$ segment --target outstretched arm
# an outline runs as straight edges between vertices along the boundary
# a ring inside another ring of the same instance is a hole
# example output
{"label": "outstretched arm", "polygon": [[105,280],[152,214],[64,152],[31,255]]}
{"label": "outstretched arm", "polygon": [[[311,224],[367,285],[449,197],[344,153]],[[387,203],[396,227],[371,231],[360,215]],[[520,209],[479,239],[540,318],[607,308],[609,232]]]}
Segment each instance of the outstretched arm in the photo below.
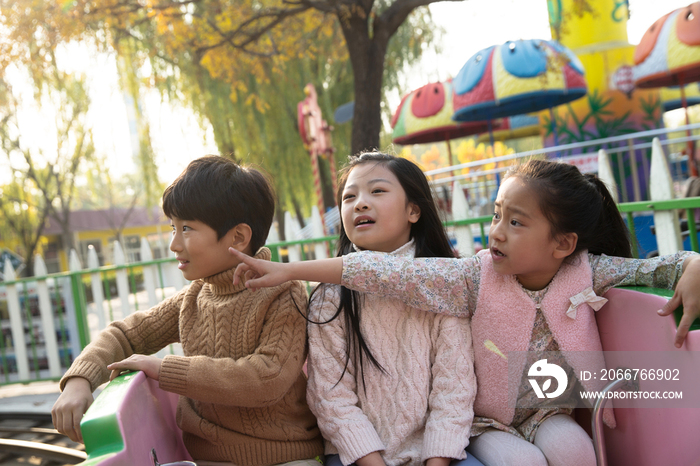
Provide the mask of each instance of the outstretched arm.
{"label": "outstretched arm", "polygon": [[680,348],[684,341],[687,335],[691,325],[700,315],[700,256],[695,255],[685,259],[683,266],[683,272],[679,280],[672,298],[658,312],[660,315],[665,316],[671,314],[678,306],[683,305],[683,315],[677,329],[675,341],[675,346]]}
{"label": "outstretched arm", "polygon": [[589,255],[593,269],[595,293],[601,296],[612,287],[632,285],[639,286],[647,286],[670,289],[675,289],[674,297],[658,312],[663,316],[671,314],[679,305],[683,305],[683,317],[678,327],[675,340],[675,346],[679,347],[683,344],[691,324],[700,314],[700,254],[688,251],[680,251],[675,254],[645,259],[636,259],[606,256]]}
{"label": "outstretched arm", "polygon": [[234,255],[241,263],[237,267],[234,273],[233,285],[238,284],[241,280],[245,280],[245,286],[251,290],[255,290],[265,287],[273,287],[291,280],[299,280],[335,284],[340,284],[342,274],[343,258],[336,258],[287,263],[281,263],[256,259],[233,248],[229,248],[230,253]]}

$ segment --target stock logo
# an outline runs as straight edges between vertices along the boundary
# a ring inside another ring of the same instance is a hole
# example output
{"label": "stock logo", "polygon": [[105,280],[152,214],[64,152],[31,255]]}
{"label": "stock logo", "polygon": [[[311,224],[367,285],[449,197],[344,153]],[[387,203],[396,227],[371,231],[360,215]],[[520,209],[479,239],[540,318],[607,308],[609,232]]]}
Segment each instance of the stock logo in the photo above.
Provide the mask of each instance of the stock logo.
{"label": "stock logo", "polygon": [[[568,382],[568,378],[565,371],[561,367],[556,364],[549,364],[546,359],[537,360],[529,369],[528,374],[529,377],[548,377],[541,387],[536,379],[530,378],[528,380],[538,398],[555,398],[561,395],[566,389]],[[555,391],[547,393],[551,386],[552,378],[556,379],[557,383],[557,387]]]}

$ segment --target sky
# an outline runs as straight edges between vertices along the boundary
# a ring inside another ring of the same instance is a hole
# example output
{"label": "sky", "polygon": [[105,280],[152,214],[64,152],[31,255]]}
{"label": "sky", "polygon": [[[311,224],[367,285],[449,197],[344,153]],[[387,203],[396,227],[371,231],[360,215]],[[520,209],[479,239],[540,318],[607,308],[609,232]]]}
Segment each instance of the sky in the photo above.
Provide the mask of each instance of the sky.
{"label": "sky", "polygon": [[[428,83],[454,77],[468,58],[483,48],[509,40],[526,39],[551,39],[548,22],[546,0],[467,0],[462,2],[439,2],[429,6],[434,21],[446,31],[439,42],[440,54],[429,51],[418,65],[408,70],[404,79],[404,88],[413,89]],[[83,48],[74,45],[57,58],[70,70],[86,73],[89,82],[92,105],[89,118],[92,125],[96,150],[105,157],[113,177],[135,171],[132,156],[128,118],[123,96],[117,82],[116,65],[113,56],[92,54]],[[199,123],[188,109],[162,102],[158,93],[154,92],[145,96],[142,104],[149,116],[153,146],[159,168],[159,179],[168,184],[185,168],[189,161],[202,155],[218,153],[210,129],[202,129]],[[637,44],[646,30],[656,19],[673,10],[688,5],[691,0],[630,0],[631,17],[628,23],[628,39],[631,44]],[[30,105],[21,115],[20,126],[32,144],[50,151],[56,142],[44,136],[51,133],[52,122]],[[396,93],[387,95],[392,108],[398,105],[401,96]],[[23,101],[32,103],[31,89],[23,89]],[[21,82],[24,76],[15,72],[16,81]]]}
{"label": "sky", "polygon": [[[442,52],[436,56],[425,57],[426,62],[415,70],[423,84],[456,76],[464,63],[475,53],[484,48],[510,40],[551,39],[546,0],[468,0],[461,2],[440,2],[429,5],[435,23],[444,28],[446,33],[441,43]],[[628,41],[632,44],[638,44],[642,36],[651,24],[666,13],[689,4],[692,0],[630,0],[631,17],[628,21]],[[432,66],[426,66],[429,62]]]}

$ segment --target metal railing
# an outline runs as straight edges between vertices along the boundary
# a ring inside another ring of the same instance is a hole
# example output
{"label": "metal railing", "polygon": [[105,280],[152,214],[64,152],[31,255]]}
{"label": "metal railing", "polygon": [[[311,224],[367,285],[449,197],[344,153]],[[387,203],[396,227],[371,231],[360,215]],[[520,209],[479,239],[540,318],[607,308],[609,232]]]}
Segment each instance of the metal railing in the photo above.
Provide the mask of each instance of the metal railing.
{"label": "metal railing", "polygon": [[[424,172],[434,186],[438,186],[457,181],[461,182],[467,180],[472,188],[476,198],[483,197],[483,192],[487,192],[496,186],[496,177],[508,170],[509,166],[520,161],[539,157],[553,159],[569,160],[586,156],[597,157],[597,151],[602,148],[611,156],[614,165],[619,173],[625,173],[625,166],[629,167],[630,172],[631,192],[628,192],[627,183],[619,183],[621,202],[635,202],[644,200],[642,186],[649,187],[649,152],[652,147],[652,139],[659,136],[661,145],[671,149],[674,156],[669,157],[670,164],[676,167],[673,171],[678,175],[681,171],[678,165],[687,159],[687,157],[674,155],[684,150],[686,142],[700,140],[700,134],[695,134],[700,128],[700,123],[670,129],[664,128],[593,140],[527,151],[479,160],[441,168]],[[438,176],[461,171],[465,169],[471,170],[467,173],[444,177]],[[481,168],[495,163],[496,168],[488,169]]]}

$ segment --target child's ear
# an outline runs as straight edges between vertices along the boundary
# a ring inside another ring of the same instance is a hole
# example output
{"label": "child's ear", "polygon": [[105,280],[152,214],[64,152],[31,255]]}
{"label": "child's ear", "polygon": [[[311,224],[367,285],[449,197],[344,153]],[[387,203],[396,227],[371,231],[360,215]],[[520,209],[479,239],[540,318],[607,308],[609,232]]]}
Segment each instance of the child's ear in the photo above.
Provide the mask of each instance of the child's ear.
{"label": "child's ear", "polygon": [[409,207],[408,205],[409,211],[409,222],[412,223],[416,223],[419,219],[421,214],[420,207],[417,205],[413,203],[409,203]]}
{"label": "child's ear", "polygon": [[245,253],[252,256],[256,251],[250,251],[250,243],[252,236],[252,229],[248,224],[240,223],[229,230],[226,236],[226,240],[230,246],[237,250]]}
{"label": "child's ear", "polygon": [[577,233],[570,232],[560,235],[557,239],[557,245],[554,253],[556,258],[563,259],[567,257],[573,253],[576,249],[578,238]]}

